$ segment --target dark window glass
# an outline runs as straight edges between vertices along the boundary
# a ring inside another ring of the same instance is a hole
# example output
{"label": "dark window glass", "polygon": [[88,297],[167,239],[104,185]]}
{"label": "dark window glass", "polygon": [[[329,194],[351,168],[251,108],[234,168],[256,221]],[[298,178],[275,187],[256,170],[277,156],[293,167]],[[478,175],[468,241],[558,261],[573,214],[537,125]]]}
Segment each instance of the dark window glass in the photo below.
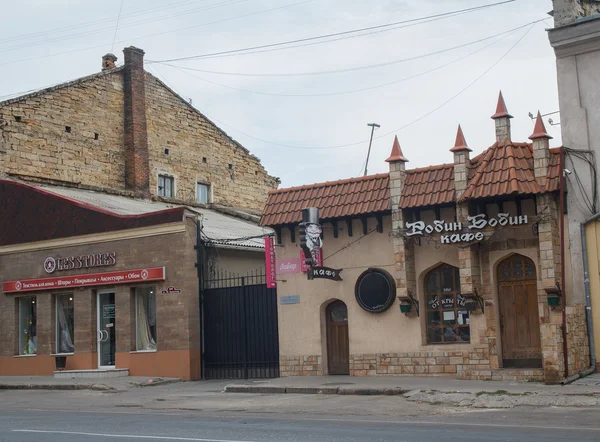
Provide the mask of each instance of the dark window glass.
{"label": "dark window glass", "polygon": [[377,269],[371,269],[361,274],[358,279],[355,288],[355,292],[356,300],[363,309],[369,312],[376,313],[380,313],[387,310],[395,302],[396,288],[396,283],[394,279],[390,274],[383,270]]}
{"label": "dark window glass", "polygon": [[456,342],[470,342],[469,313],[464,307],[466,299],[460,293],[460,285],[459,270],[454,267],[444,264],[431,271],[425,278],[427,310],[427,335],[428,343],[437,344]]}

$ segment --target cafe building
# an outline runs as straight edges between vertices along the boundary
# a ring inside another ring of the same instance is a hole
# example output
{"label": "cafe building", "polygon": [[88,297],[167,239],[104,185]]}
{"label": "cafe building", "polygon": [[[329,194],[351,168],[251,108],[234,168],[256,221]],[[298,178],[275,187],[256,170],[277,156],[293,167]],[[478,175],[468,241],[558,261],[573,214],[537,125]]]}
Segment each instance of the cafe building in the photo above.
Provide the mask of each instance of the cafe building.
{"label": "cafe building", "polygon": [[199,304],[200,276],[209,275],[214,266],[235,275],[265,266],[263,239],[252,239],[266,231],[255,223],[210,209],[180,205],[88,190],[22,181],[14,178],[0,177],[0,202],[3,212],[0,222],[0,312],[0,375],[51,375],[61,368],[55,375],[68,377],[145,376],[171,377],[192,380],[201,378],[201,330]]}
{"label": "cafe building", "polygon": [[[549,148],[550,138],[539,115],[529,141],[512,141],[510,126],[511,118],[501,93],[493,119],[496,128],[492,146],[473,156],[460,126],[449,155],[455,161],[411,170],[396,137],[392,149],[387,173],[271,191],[260,223],[275,229],[278,245],[275,249],[279,300],[278,307],[281,375],[451,375],[461,379],[546,381],[553,384],[590,366],[585,306],[573,303],[569,285],[571,266],[568,252],[564,254],[563,224],[568,215],[563,203],[562,148]],[[302,208],[318,208],[322,229],[320,249],[312,255],[318,266],[313,270],[304,266],[299,227]]]}

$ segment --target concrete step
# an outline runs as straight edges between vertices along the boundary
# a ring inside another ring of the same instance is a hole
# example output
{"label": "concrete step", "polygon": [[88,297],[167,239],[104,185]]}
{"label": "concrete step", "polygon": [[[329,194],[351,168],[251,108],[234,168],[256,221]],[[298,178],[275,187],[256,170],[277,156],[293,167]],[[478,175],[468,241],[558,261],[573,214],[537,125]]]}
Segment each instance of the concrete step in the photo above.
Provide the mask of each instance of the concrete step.
{"label": "concrete step", "polygon": [[103,370],[99,369],[83,370],[70,370],[54,371],[54,378],[61,379],[102,379],[118,377],[125,377],[129,376],[129,370],[130,369],[126,368],[118,369],[111,369]]}
{"label": "concrete step", "polygon": [[518,369],[464,369],[457,373],[457,378],[462,380],[509,381],[535,381],[544,382],[544,370],[540,368],[520,368]]}

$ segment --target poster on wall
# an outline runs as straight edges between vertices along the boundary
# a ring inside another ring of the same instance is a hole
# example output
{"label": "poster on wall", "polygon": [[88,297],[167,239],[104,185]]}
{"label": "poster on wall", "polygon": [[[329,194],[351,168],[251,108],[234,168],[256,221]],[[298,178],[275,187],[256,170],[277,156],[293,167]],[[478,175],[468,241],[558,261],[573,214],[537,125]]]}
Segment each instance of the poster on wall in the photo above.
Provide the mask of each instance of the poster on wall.
{"label": "poster on wall", "polygon": [[[323,257],[322,248],[314,248],[312,251],[312,256],[316,267],[323,267]],[[305,262],[306,258],[303,250],[301,250],[300,253],[301,271],[304,273],[308,272],[309,266]]]}
{"label": "poster on wall", "polygon": [[264,237],[265,249],[265,254],[266,276],[266,282],[267,288],[277,288],[276,277],[276,262],[274,244],[274,237]]}

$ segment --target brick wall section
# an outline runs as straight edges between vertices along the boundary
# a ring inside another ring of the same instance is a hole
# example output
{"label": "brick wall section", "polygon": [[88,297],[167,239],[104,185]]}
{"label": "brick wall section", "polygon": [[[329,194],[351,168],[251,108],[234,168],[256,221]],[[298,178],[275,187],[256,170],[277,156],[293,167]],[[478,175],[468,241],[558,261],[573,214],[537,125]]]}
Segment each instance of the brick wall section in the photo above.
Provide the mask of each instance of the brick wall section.
{"label": "brick wall section", "polygon": [[[14,173],[79,185],[122,190],[126,190],[126,162],[125,158],[124,69],[118,68],[38,93],[0,103],[0,116],[8,125],[0,125],[0,173]],[[169,173],[176,178],[176,199],[190,204],[196,200],[196,182],[203,182],[212,186],[214,203],[257,211],[263,211],[268,191],[277,188],[278,180],[268,174],[258,159],[237,143],[152,75],[145,73],[145,96],[147,135],[149,148],[150,194],[157,196],[157,176],[159,172]],[[140,131],[144,127],[140,124],[133,129]],[[71,127],[71,132],[66,131],[66,126]]]}
{"label": "brick wall section", "polygon": [[566,307],[567,325],[567,337],[569,360],[569,376],[582,372],[590,367],[590,357],[588,335],[585,306]]}
{"label": "brick wall section", "polygon": [[125,63],[123,83],[124,89],[124,142],[125,164],[125,179],[126,187],[140,196],[149,196],[149,167],[148,140],[146,118],[146,106],[145,77],[143,61],[144,51],[134,47],[129,47],[124,50],[125,58]]}
{"label": "brick wall section", "polygon": [[321,356],[315,355],[308,356],[280,356],[280,377],[297,376],[323,376],[322,361]]}

